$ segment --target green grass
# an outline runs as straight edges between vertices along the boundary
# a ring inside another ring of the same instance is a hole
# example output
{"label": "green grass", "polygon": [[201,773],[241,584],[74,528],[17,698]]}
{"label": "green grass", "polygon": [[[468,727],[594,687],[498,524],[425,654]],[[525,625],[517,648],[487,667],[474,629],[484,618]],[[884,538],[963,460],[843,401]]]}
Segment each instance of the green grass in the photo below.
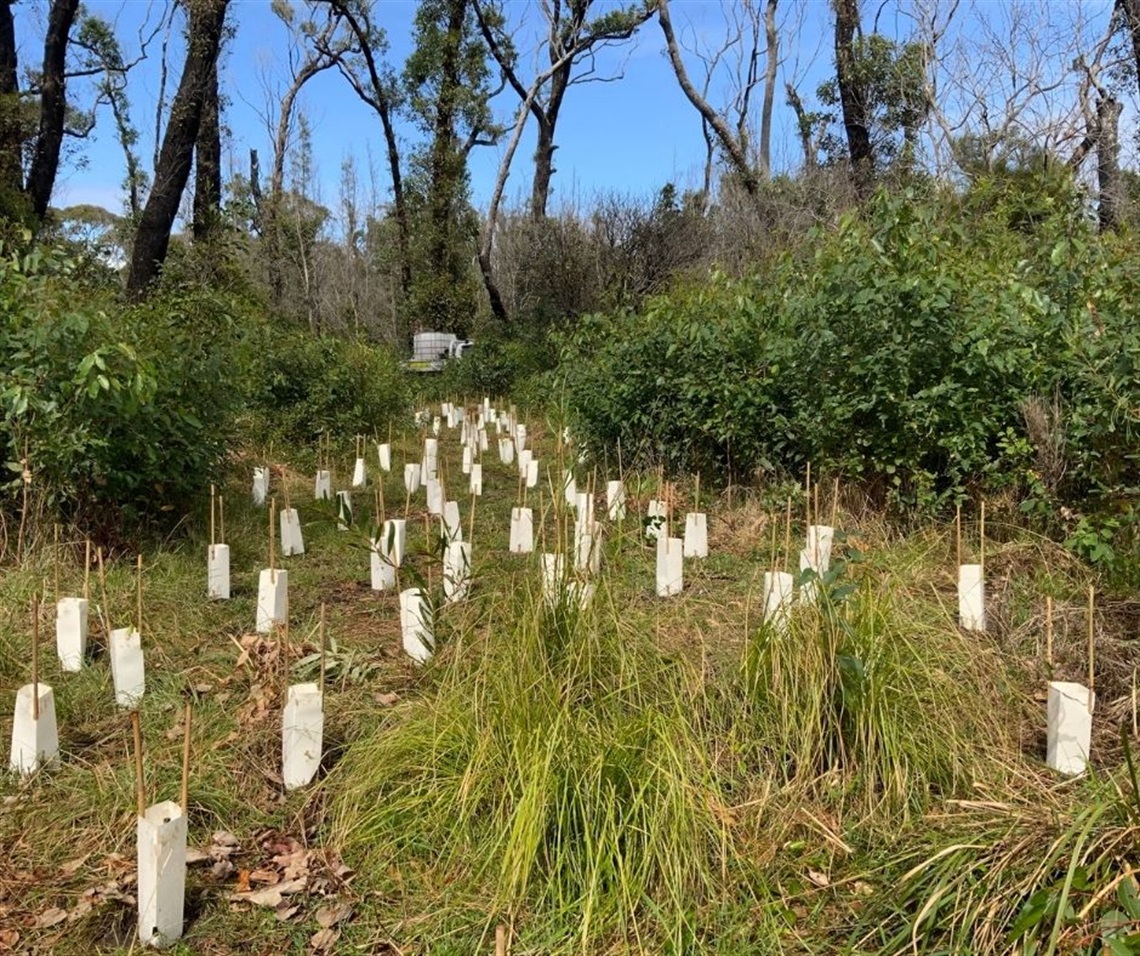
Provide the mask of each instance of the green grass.
{"label": "green grass", "polygon": [[[1124,616],[1107,605],[1095,737],[1104,772],[1087,781],[1061,782],[1042,771],[1042,594],[1055,596],[1058,622],[1054,674],[1080,680],[1084,571],[1047,543],[1004,527],[989,556],[992,633],[965,635],[954,626],[953,540],[945,528],[918,526],[904,535],[868,516],[860,523],[819,607],[798,609],[786,635],[760,626],[761,574],[771,564],[768,501],[782,500],[784,489],[703,499],[710,513],[711,558],[686,565],[685,593],[667,601],[653,595],[653,551],[638,524],[656,479],[635,480],[628,519],[608,529],[599,591],[588,609],[543,604],[537,558],[505,552],[516,476],[488,453],[474,536],[474,584],[469,600],[443,608],[435,532],[425,538],[421,492],[411,506],[409,556],[400,581],[432,586],[440,651],[426,667],[414,667],[401,652],[396,595],[369,591],[366,540],[372,492],[356,494],[358,529],[340,534],[331,507],[311,501],[312,452],[299,448],[273,456],[303,522],[307,555],[280,561],[290,572],[290,679],[313,679],[318,607],[325,601],[334,648],[327,678],[325,775],[309,790],[284,796],[279,783],[281,690],[287,674],[280,636],[253,638],[256,573],[266,562],[266,512],[248,505],[247,458],[225,490],[235,598],[223,604],[205,601],[205,513],[187,516],[183,536],[144,552],[147,694],[141,707],[150,798],[177,796],[182,702],[195,702],[189,843],[202,847],[216,830],[230,830],[242,845],[231,875],[190,869],[187,938],[175,951],[215,953],[308,952],[317,909],[330,898],[354,905],[337,951],[490,952],[498,923],[511,926],[513,953],[925,953],[1096,952],[1115,942],[1111,913],[1131,914],[1120,894],[1136,861],[1132,781],[1116,771],[1131,668]],[[41,678],[55,687],[63,750],[60,766],[26,781],[0,781],[0,929],[15,928],[23,944],[62,953],[128,952],[134,936],[133,907],[115,898],[53,928],[31,925],[50,906],[75,912],[87,891],[117,879],[129,894],[135,798],[127,717],[115,707],[101,628],[93,622],[91,661],[79,675],[59,674],[45,611]],[[0,733],[7,738],[12,691],[29,677],[28,599],[55,571],[47,546],[19,566],[0,569]],[[315,887],[290,922],[228,903],[240,871],[272,866],[271,843],[283,834],[312,847]],[[114,627],[134,615],[133,554],[115,553],[108,564],[108,603]],[[402,462],[418,457],[418,436],[397,442],[384,490],[389,513],[403,509]],[[567,516],[542,488],[544,547],[565,547]],[[561,454],[541,424],[531,421],[533,439],[559,483]],[[59,571],[64,594],[82,588],[72,541]],[[444,432],[445,473],[460,487],[459,442]],[[348,884],[329,876],[340,857],[357,872]],[[469,499],[460,495],[466,535]]]}

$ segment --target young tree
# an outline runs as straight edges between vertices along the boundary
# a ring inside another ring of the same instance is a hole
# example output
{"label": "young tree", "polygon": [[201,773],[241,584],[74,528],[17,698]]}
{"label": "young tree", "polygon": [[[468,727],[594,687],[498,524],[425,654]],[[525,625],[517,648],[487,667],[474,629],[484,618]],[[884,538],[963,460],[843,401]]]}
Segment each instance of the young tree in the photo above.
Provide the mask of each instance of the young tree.
{"label": "young tree", "polygon": [[189,20],[186,57],[181,80],[172,104],[154,177],[154,184],[138,222],[135,234],[126,289],[133,297],[141,296],[158,274],[168,250],[170,235],[189,176],[211,74],[216,68],[228,0],[189,0]]}

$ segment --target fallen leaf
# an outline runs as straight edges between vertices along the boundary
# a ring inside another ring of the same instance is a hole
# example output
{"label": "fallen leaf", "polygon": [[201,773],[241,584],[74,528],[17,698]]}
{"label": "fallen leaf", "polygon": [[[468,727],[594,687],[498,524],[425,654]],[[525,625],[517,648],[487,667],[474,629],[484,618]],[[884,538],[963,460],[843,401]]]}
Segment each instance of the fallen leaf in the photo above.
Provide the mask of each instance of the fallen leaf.
{"label": "fallen leaf", "polygon": [[68,915],[66,911],[57,907],[52,907],[40,914],[34,923],[35,928],[47,928],[58,924],[66,920]]}
{"label": "fallen leaf", "polygon": [[231,902],[244,902],[256,905],[277,908],[285,895],[302,891],[307,887],[308,878],[301,878],[248,892],[232,892],[228,898]]}
{"label": "fallen leaf", "polygon": [[250,871],[241,868],[238,873],[238,880],[234,893],[246,893],[250,891]]}
{"label": "fallen leaf", "polygon": [[315,953],[331,951],[340,935],[340,931],[332,928],[326,928],[319,931],[310,938],[310,945]]}
{"label": "fallen leaf", "polygon": [[398,694],[394,692],[390,692],[386,693],[378,693],[374,694],[375,701],[382,706],[391,706],[397,702],[400,698]]}
{"label": "fallen leaf", "polygon": [[250,883],[257,883],[273,885],[279,883],[281,879],[281,875],[275,870],[264,868],[260,868],[249,872],[248,879]]}
{"label": "fallen leaf", "polygon": [[206,862],[212,860],[211,855],[205,850],[197,848],[187,848],[185,856],[185,861],[188,866]]}
{"label": "fallen leaf", "polygon": [[315,916],[316,920],[321,927],[327,928],[347,919],[352,915],[353,910],[350,904],[344,903],[345,904],[324,906],[317,910]]}
{"label": "fallen leaf", "polygon": [[80,858],[67,862],[60,867],[60,871],[62,875],[69,876],[73,875],[86,861],[91,854],[87,854]]}
{"label": "fallen leaf", "polygon": [[215,831],[211,838],[211,842],[219,847],[225,847],[236,848],[239,846],[239,842],[233,834],[227,831]]}
{"label": "fallen leaf", "polygon": [[275,916],[278,921],[285,922],[289,920],[299,912],[301,908],[300,905],[283,903],[275,909]]}
{"label": "fallen leaf", "polygon": [[212,865],[211,874],[214,878],[219,880],[226,879],[234,873],[235,869],[234,865],[228,860],[219,860]]}
{"label": "fallen leaf", "polygon": [[20,935],[18,931],[14,929],[0,929],[0,950],[14,950],[20,939]]}
{"label": "fallen leaf", "polygon": [[820,871],[812,870],[808,870],[807,877],[811,883],[820,888],[826,888],[831,884],[828,876]]}

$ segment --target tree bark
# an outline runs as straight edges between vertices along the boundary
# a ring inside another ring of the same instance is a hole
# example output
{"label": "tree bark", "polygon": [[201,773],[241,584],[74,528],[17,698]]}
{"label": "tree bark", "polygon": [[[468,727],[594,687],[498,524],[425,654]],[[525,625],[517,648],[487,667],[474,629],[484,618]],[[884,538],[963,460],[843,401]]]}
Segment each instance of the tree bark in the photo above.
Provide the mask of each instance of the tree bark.
{"label": "tree bark", "polygon": [[809,170],[815,169],[817,165],[817,157],[812,135],[811,125],[801,98],[793,84],[787,83],[785,87],[788,103],[792,108],[797,120],[797,127],[804,155],[805,168]]}
{"label": "tree bark", "polygon": [[767,56],[764,94],[761,117],[760,146],[760,174],[765,180],[771,177],[770,151],[773,107],[778,64],[779,42],[776,21],[777,0],[768,0],[765,12],[765,24],[767,47]]}
{"label": "tree bark", "polygon": [[18,116],[19,112],[18,55],[12,9],[12,0],[0,0],[0,194],[13,199],[23,191],[23,180],[21,160],[22,135]]}
{"label": "tree bark", "polygon": [[856,76],[854,41],[860,27],[859,0],[835,0],[835,38],[836,74],[853,178],[856,194],[861,201],[868,199],[873,188],[874,162],[866,104],[866,92]]}
{"label": "tree bark", "polygon": [[669,57],[681,89],[715,134],[748,195],[754,196],[758,193],[759,183],[755,170],[751,166],[743,148],[724,120],[699,93],[693,85],[684,66],[671,22],[668,0],[657,0],[658,20],[664,35]]}
{"label": "tree bark", "polygon": [[171,231],[190,172],[211,70],[215,69],[228,0],[191,0],[187,55],[180,84],[173,101],[155,172],[154,183],[136,229],[127,284],[128,294],[139,298],[156,277],[167,254]]}
{"label": "tree bark", "polygon": [[539,222],[546,217],[552,177],[554,172],[553,159],[556,147],[554,140],[556,126],[561,106],[569,82],[573,63],[567,62],[551,78],[551,91],[546,105],[538,118],[534,173],[530,209],[532,219]]}
{"label": "tree bark", "polygon": [[1098,210],[1099,227],[1102,232],[1111,231],[1119,225],[1122,187],[1119,164],[1119,121],[1124,106],[1120,101],[1110,96],[1102,96],[1097,105],[1097,146],[1099,195]]}
{"label": "tree bark", "polygon": [[216,223],[220,212],[221,192],[221,150],[217,61],[216,57],[207,77],[201,116],[195,148],[195,186],[193,208],[193,236],[196,241],[206,240]]}
{"label": "tree bark", "polygon": [[42,222],[48,209],[58,168],[66,114],[65,70],[69,33],[79,5],[79,0],[52,0],[45,39],[41,81],[41,102],[39,127],[34,154],[28,176],[27,186],[32,212],[38,222]]}

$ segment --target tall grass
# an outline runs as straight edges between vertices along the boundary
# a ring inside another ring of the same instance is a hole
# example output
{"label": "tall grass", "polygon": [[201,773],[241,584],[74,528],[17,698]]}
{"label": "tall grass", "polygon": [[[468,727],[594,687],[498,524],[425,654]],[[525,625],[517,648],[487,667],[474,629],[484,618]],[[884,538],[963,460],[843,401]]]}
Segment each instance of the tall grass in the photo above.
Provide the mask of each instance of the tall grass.
{"label": "tall grass", "polygon": [[628,939],[677,946],[694,933],[693,914],[717,889],[727,836],[713,809],[721,799],[686,689],[685,664],[665,659],[600,596],[595,608],[580,614],[565,602],[552,609],[526,596],[492,614],[493,625],[438,666],[438,690],[405,707],[387,728],[351,749],[333,777],[335,839],[371,865],[386,862],[394,851],[434,875],[462,873],[459,887],[485,895],[502,914],[530,910],[531,931],[572,950],[591,950],[605,940]]}

